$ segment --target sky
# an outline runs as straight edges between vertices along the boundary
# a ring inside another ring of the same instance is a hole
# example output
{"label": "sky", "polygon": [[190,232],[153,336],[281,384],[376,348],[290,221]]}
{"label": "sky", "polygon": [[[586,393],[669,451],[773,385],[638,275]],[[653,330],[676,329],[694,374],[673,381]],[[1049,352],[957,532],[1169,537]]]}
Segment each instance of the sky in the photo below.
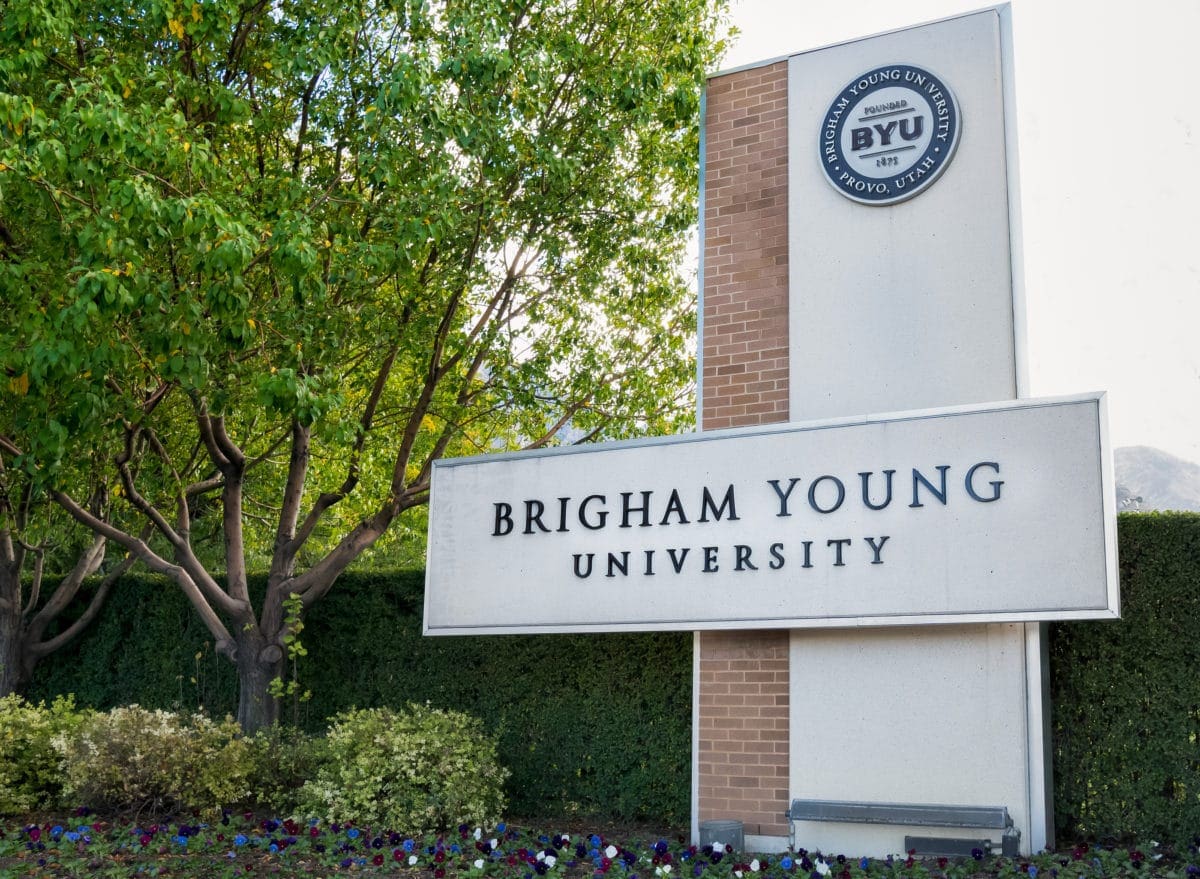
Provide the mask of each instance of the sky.
{"label": "sky", "polygon": [[[1135,5],[1106,5],[1087,0],[1012,0],[1012,9],[1030,390],[1034,397],[1108,391],[1110,438],[1112,446],[1148,445],[1200,463],[1200,140],[1200,100],[1196,97],[1195,35],[1200,32],[1200,3],[1195,0],[1145,0]],[[857,0],[853,3],[807,2],[803,0],[732,0],[732,21],[741,32],[722,63],[723,70],[986,7],[970,0]]]}

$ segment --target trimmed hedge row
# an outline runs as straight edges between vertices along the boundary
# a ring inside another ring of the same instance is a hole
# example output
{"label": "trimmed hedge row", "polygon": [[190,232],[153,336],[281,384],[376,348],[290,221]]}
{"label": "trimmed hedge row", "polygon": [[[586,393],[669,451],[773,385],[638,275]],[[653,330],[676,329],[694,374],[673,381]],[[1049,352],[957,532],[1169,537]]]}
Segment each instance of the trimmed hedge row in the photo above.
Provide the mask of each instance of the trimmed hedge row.
{"label": "trimmed hedge row", "polygon": [[[512,814],[532,818],[580,814],[687,824],[690,813],[692,638],[690,633],[422,638],[423,572],[388,573],[348,573],[307,617],[301,638],[308,652],[299,667],[300,689],[312,690],[312,700],[284,706],[283,716],[310,731],[324,730],[326,717],[350,709],[423,702],[476,715],[498,739],[500,762],[512,772],[506,791]],[[236,677],[231,663],[213,654],[211,639],[174,585],[156,576],[127,576],[116,586],[106,608],[70,653],[50,657],[40,665],[27,695],[34,701],[73,692],[78,704],[105,709],[135,701],[146,707],[204,709],[215,716],[236,712]]]}
{"label": "trimmed hedge row", "polygon": [[[474,714],[499,738],[501,762],[513,772],[507,788],[512,812],[531,818],[579,814],[686,823],[690,812],[691,634],[521,636],[425,638],[420,635],[423,577],[419,571],[390,574],[348,574],[308,618],[302,638],[309,653],[300,666],[301,687],[313,690],[313,699],[284,710],[308,730],[322,729],[324,718],[346,709],[424,701]],[[1200,516],[1193,514],[1123,514],[1119,524],[1123,614],[1121,622],[1058,623],[1050,629],[1056,818],[1059,841],[1130,834],[1145,839],[1187,841],[1200,830]],[[235,682],[231,665],[212,655],[211,642],[176,589],[156,577],[128,577],[119,585],[102,616],[70,655],[53,656],[40,667],[29,696],[36,699],[73,691],[79,703],[106,709],[135,699],[145,706],[194,708],[200,705],[217,715],[234,710]]]}
{"label": "trimmed hedge row", "polygon": [[1055,624],[1051,629],[1051,693],[1053,726],[1056,829],[1060,840],[1132,834],[1140,839],[1191,843],[1200,830],[1200,515],[1183,513],[1151,514],[1123,514],[1119,519],[1122,619],[1116,622]]}

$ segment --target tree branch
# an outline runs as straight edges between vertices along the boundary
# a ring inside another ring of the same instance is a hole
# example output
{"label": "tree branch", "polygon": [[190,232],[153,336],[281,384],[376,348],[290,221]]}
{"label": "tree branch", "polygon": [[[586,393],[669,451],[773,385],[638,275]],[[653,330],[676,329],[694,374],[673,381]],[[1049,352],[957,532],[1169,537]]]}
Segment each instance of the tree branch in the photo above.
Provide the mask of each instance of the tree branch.
{"label": "tree branch", "polygon": [[128,534],[84,509],[62,490],[54,489],[51,493],[56,503],[78,522],[124,547],[145,564],[151,571],[168,576],[179,585],[216,641],[219,650],[230,655],[235,650],[233,639],[213,607],[212,601],[238,623],[253,620],[252,610],[247,603],[237,602],[218,589],[212,594],[202,590],[183,566],[170,563],[154,552],[144,539]]}
{"label": "tree branch", "polygon": [[[331,507],[346,497],[357,485],[359,478],[359,465],[367,437],[373,425],[378,406],[393,368],[400,346],[394,345],[387,353],[378,371],[360,421],[360,427],[349,459],[347,476],[335,492],[321,494],[297,531],[294,530],[295,518],[291,522],[293,531],[286,535],[281,531],[279,536],[286,537],[281,549],[285,557],[290,562],[309,537],[323,514]],[[297,495],[295,514],[298,518],[299,499]],[[289,488],[292,474],[289,470]],[[304,462],[307,466],[307,449]],[[285,522],[281,516],[281,528]],[[287,497],[285,492],[285,507]]]}
{"label": "tree branch", "polygon": [[[60,583],[44,607],[33,616],[28,625],[28,631],[33,633],[33,640],[39,640],[46,626],[64,610],[75,596],[84,580],[98,569],[103,560],[106,542],[106,538],[100,535],[94,535],[92,542],[81,554],[72,570]],[[35,603],[31,602],[26,614],[36,607]]]}

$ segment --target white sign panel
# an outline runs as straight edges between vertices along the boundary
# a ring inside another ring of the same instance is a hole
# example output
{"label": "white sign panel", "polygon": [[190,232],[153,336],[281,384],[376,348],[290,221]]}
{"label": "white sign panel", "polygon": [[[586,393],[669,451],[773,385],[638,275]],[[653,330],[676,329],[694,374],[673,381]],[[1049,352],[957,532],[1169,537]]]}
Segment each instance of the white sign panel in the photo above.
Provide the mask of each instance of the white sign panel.
{"label": "white sign panel", "polygon": [[435,467],[430,507],[425,616],[426,634],[444,634],[833,626],[1116,617],[1118,610],[1113,499],[1102,395],[1054,400],[1032,400],[527,453],[443,461]]}
{"label": "white sign panel", "polygon": [[1001,400],[1020,396],[1023,325],[1017,223],[1015,148],[1010,161],[1005,142],[1014,135],[1003,64],[1003,33],[1000,10],[989,10],[792,56],[788,60],[789,165],[788,176],[790,418],[800,420]]}

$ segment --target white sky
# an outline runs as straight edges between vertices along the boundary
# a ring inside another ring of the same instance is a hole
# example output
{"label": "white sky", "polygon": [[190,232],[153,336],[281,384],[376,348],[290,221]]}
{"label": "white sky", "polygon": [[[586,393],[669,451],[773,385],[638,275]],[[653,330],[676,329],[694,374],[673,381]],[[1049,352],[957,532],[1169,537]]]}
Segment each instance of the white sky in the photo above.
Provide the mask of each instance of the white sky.
{"label": "white sky", "polygon": [[[1192,461],[1200,461],[1200,169],[1200,110],[1193,59],[1200,53],[1200,3],[1195,0],[1145,0],[1130,7],[1079,0],[1012,0],[1031,391],[1036,397],[1107,390],[1112,445],[1152,445]],[[801,0],[733,0],[733,23],[742,31],[722,65],[728,68],[978,9],[988,4],[969,0],[864,0],[814,3]]]}

